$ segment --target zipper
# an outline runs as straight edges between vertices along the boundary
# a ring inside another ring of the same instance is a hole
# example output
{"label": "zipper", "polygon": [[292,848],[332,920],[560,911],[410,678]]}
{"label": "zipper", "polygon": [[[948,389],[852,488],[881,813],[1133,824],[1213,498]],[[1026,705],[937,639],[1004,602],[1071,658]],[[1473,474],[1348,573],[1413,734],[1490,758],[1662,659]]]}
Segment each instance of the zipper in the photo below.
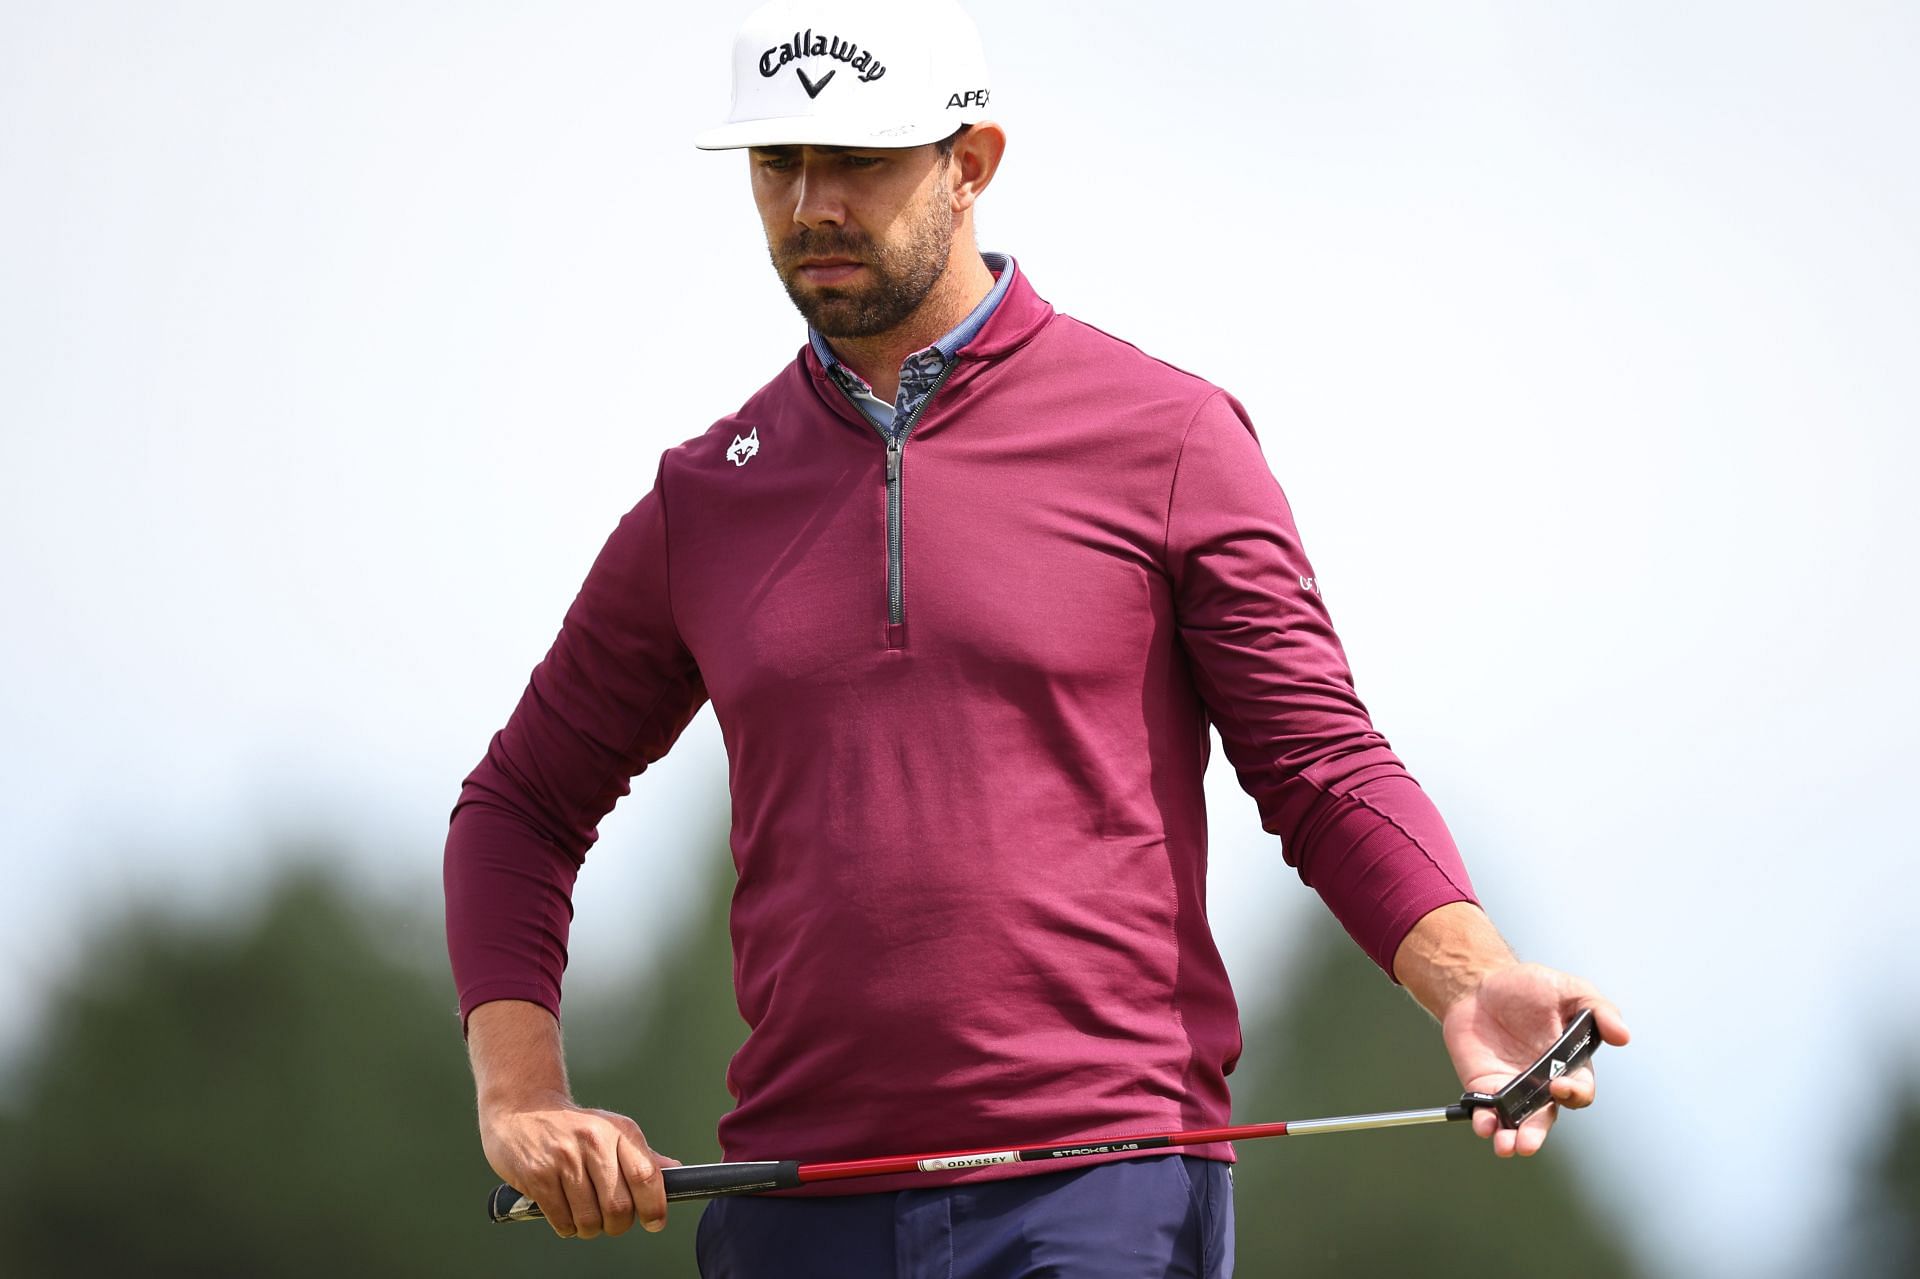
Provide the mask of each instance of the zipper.
{"label": "zipper", "polygon": [[918,405],[896,431],[890,432],[878,423],[873,423],[887,444],[886,478],[888,519],[887,540],[887,582],[889,647],[898,647],[902,638],[892,629],[904,626],[904,599],[902,537],[902,463],[905,442],[935,396],[958,364],[957,357],[948,361]]}

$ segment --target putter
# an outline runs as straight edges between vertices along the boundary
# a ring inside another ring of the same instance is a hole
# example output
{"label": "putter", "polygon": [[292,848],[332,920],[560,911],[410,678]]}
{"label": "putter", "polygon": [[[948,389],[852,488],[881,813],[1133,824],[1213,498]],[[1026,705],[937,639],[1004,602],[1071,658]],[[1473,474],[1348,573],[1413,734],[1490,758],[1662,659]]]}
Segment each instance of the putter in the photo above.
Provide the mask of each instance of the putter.
{"label": "putter", "polygon": [[[1562,1036],[1531,1066],[1494,1093],[1465,1092],[1456,1103],[1435,1108],[1087,1140],[1064,1144],[1000,1150],[987,1149],[830,1162],[769,1161],[720,1163],[664,1168],[667,1201],[679,1201],[787,1189],[824,1181],[918,1172],[941,1172],[1024,1162],[1036,1162],[1279,1136],[1345,1132],[1468,1120],[1477,1109],[1491,1109],[1503,1128],[1513,1129],[1549,1101],[1551,1081],[1591,1059],[1600,1041],[1591,1010],[1582,1010]],[[488,1196],[488,1212],[496,1224],[544,1218],[538,1204],[504,1183]]]}

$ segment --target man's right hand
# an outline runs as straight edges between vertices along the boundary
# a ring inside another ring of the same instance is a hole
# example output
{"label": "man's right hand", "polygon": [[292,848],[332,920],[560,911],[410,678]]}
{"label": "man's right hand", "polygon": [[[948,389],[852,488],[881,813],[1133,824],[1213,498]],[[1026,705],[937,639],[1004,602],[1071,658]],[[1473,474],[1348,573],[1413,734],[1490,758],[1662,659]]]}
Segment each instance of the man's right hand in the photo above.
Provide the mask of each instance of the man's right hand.
{"label": "man's right hand", "polygon": [[524,1001],[500,1000],[476,1007],[467,1020],[468,1045],[476,1082],[483,1149],[490,1165],[503,1181],[536,1201],[557,1235],[582,1238],[622,1234],[638,1220],[644,1229],[655,1232],[665,1227],[667,1207],[661,1169],[678,1165],[678,1161],[655,1153],[632,1118],[574,1104],[568,1092],[558,1024],[545,1007]]}
{"label": "man's right hand", "polygon": [[592,1238],[602,1233],[617,1236],[629,1230],[637,1219],[644,1230],[657,1231],[665,1226],[667,1207],[660,1169],[679,1165],[677,1160],[653,1152],[636,1122],[624,1115],[576,1106],[561,1093],[483,1107],[480,1120],[483,1149],[490,1165],[503,1181],[537,1202],[554,1231],[562,1237]]}

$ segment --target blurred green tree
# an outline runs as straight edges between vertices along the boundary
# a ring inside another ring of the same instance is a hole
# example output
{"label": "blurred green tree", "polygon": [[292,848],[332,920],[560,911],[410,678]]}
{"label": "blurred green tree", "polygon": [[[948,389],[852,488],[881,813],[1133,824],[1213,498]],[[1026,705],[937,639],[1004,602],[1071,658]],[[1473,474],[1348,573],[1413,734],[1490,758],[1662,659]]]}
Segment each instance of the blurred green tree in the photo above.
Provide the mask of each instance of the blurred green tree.
{"label": "blurred green tree", "polygon": [[[250,922],[230,929],[156,914],[124,919],[105,929],[56,997],[42,1032],[9,1083],[10,1112],[1,1116],[0,1273],[15,1279],[100,1274],[263,1276],[691,1275],[694,1213],[683,1209],[665,1235],[561,1242],[542,1226],[494,1227],[484,1220],[483,1197],[495,1181],[479,1150],[467,1067],[434,916],[382,907],[346,891],[322,871],[301,870],[278,884]],[[694,913],[699,922],[635,1013],[569,1011],[569,1036],[584,1058],[606,1064],[578,1074],[576,1092],[586,1104],[635,1109],[664,1149],[710,1158],[714,1124],[728,1100],[719,1080],[743,1029],[732,1015],[723,913],[730,875]],[[595,1043],[618,1027],[618,1053]]]}
{"label": "blurred green tree", "polygon": [[[1501,1160],[1462,1127],[1423,1127],[1243,1144],[1235,1176],[1239,1274],[1250,1277],[1418,1275],[1432,1279],[1550,1273],[1569,1279],[1613,1279],[1643,1273],[1617,1227],[1583,1192],[1576,1170],[1580,1127],[1586,1116],[1561,1122],[1543,1152],[1526,1160]],[[1243,1123],[1445,1105],[1461,1091],[1431,1018],[1383,975],[1327,916],[1309,914],[1283,1005],[1248,1027],[1245,1054],[1234,1078],[1237,1116]]]}
{"label": "blurred green tree", "polygon": [[1816,1273],[1834,1266],[1836,1256],[1846,1259],[1834,1272],[1866,1279],[1907,1279],[1920,1274],[1920,1080],[1910,1077],[1880,1129],[1879,1144],[1863,1164],[1856,1178],[1850,1219],[1840,1248],[1823,1241],[1809,1261],[1806,1273]]}

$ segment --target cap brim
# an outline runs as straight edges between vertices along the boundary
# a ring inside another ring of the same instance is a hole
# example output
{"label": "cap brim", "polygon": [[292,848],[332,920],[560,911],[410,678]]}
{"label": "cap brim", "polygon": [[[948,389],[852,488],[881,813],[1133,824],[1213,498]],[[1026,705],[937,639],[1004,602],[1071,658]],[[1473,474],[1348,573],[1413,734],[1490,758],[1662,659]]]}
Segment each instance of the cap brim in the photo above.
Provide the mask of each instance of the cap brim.
{"label": "cap brim", "polygon": [[694,143],[697,148],[710,151],[773,146],[825,146],[876,149],[912,148],[940,141],[962,127],[960,121],[900,125],[879,130],[863,125],[826,117],[794,117],[735,122],[697,134]]}

